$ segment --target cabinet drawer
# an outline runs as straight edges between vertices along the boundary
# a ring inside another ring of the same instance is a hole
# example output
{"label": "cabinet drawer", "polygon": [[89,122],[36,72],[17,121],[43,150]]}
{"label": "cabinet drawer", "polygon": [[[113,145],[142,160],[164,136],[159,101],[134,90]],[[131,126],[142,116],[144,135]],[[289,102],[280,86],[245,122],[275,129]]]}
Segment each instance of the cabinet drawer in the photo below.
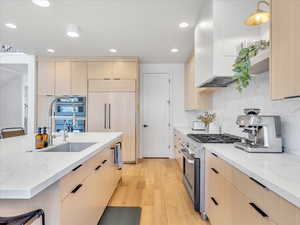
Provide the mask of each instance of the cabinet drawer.
{"label": "cabinet drawer", "polygon": [[237,169],[233,168],[233,185],[241,192],[251,201],[256,204],[259,208],[263,209],[268,215],[273,220],[279,225],[296,225],[298,208],[287,201],[260,183],[256,180],[252,178],[247,176]]}
{"label": "cabinet drawer", "polygon": [[104,156],[102,153],[104,152],[101,152],[90,159],[86,162],[75,167],[70,173],[60,180],[60,190],[61,199],[63,199],[68,195],[70,194],[72,190],[86,178],[97,166],[101,164],[102,160],[104,160]]}
{"label": "cabinet drawer", "polygon": [[88,167],[86,163],[79,165],[76,167],[67,175],[60,180],[60,193],[61,199],[63,199],[69,194],[70,194],[73,189],[79,184],[88,176],[90,172],[90,168]]}
{"label": "cabinet drawer", "polygon": [[235,225],[242,225],[240,224],[247,225],[276,225],[272,221],[270,216],[265,213],[265,211],[264,211],[250,200],[242,193],[233,186],[231,186],[232,188],[233,207],[232,208],[233,216],[233,220],[232,224]]}
{"label": "cabinet drawer", "polygon": [[136,81],[134,80],[89,80],[88,86],[89,92],[116,92],[135,92],[136,90]]}
{"label": "cabinet drawer", "polygon": [[232,182],[232,166],[231,166],[223,160],[219,158],[217,154],[209,152],[207,152],[206,157],[208,164],[210,169],[214,169],[215,170],[222,176],[230,182]]}

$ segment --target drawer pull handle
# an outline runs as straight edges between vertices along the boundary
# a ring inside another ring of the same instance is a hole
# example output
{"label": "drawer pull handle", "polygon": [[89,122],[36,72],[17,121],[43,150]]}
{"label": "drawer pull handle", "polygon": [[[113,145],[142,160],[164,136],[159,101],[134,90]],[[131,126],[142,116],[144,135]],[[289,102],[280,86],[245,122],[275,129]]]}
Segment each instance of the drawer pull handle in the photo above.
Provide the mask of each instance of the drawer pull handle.
{"label": "drawer pull handle", "polygon": [[72,170],[73,171],[75,171],[79,169],[82,165],[81,163],[80,165],[79,165]]}
{"label": "drawer pull handle", "polygon": [[84,185],[80,184],[76,186],[71,192],[73,194],[74,194]]}
{"label": "drawer pull handle", "polygon": [[211,168],[211,169],[214,173],[219,174],[219,173],[215,168]]}
{"label": "drawer pull handle", "polygon": [[218,206],[218,203],[212,196],[211,199],[216,206]]}
{"label": "drawer pull handle", "polygon": [[104,164],[108,161],[106,160],[105,160],[101,163]]}
{"label": "drawer pull handle", "polygon": [[219,156],[215,153],[210,153],[214,156],[217,157]]}
{"label": "drawer pull handle", "polygon": [[96,171],[100,169],[101,167],[101,165],[100,165],[96,167],[95,170]]}
{"label": "drawer pull handle", "polygon": [[268,215],[262,210],[254,203],[248,203],[263,217],[268,217]]}
{"label": "drawer pull handle", "polygon": [[260,186],[266,189],[267,187],[255,179],[251,177],[249,177],[250,179],[251,180]]}

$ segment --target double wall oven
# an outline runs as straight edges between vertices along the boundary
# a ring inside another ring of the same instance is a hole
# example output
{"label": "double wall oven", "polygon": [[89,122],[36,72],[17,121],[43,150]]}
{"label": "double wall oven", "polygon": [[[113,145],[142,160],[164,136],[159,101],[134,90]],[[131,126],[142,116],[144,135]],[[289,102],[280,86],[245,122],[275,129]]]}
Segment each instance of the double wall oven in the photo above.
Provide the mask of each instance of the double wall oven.
{"label": "double wall oven", "polygon": [[85,132],[86,122],[86,97],[68,97],[64,98],[59,98],[55,106],[55,131],[57,132],[61,132],[65,129],[68,129],[69,132]]}

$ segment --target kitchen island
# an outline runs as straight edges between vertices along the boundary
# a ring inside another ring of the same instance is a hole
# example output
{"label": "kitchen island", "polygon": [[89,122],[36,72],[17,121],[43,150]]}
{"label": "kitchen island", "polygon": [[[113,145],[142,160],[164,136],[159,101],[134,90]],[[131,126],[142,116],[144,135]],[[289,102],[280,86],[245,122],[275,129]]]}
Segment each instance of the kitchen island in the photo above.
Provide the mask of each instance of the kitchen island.
{"label": "kitchen island", "polygon": [[[109,133],[87,133],[69,134],[68,143],[74,143],[87,144],[84,150],[76,152],[50,152],[51,148],[40,151],[34,149],[34,136],[25,136],[0,140],[0,216],[12,216],[40,208],[44,209],[46,216],[46,225],[91,224],[96,224],[103,212],[121,177],[120,171],[115,163],[114,156],[114,145],[121,141],[122,133],[116,132]],[[63,142],[62,137],[57,137],[54,142],[54,146],[60,146]]]}

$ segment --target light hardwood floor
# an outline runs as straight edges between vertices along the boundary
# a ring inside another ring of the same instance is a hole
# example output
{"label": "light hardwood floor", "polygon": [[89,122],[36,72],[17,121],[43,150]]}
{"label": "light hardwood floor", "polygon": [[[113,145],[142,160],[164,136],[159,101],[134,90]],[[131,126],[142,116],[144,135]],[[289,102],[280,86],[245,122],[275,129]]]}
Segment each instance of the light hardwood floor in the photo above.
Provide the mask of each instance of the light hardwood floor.
{"label": "light hardwood floor", "polygon": [[202,221],[198,213],[195,212],[193,208],[192,202],[186,192],[182,183],[182,178],[180,170],[175,160],[171,159],[143,159],[138,165],[125,165],[123,169],[122,183],[120,185],[113,196],[110,203],[111,206],[137,206],[142,207],[142,212],[141,225],[208,225],[208,223]]}

